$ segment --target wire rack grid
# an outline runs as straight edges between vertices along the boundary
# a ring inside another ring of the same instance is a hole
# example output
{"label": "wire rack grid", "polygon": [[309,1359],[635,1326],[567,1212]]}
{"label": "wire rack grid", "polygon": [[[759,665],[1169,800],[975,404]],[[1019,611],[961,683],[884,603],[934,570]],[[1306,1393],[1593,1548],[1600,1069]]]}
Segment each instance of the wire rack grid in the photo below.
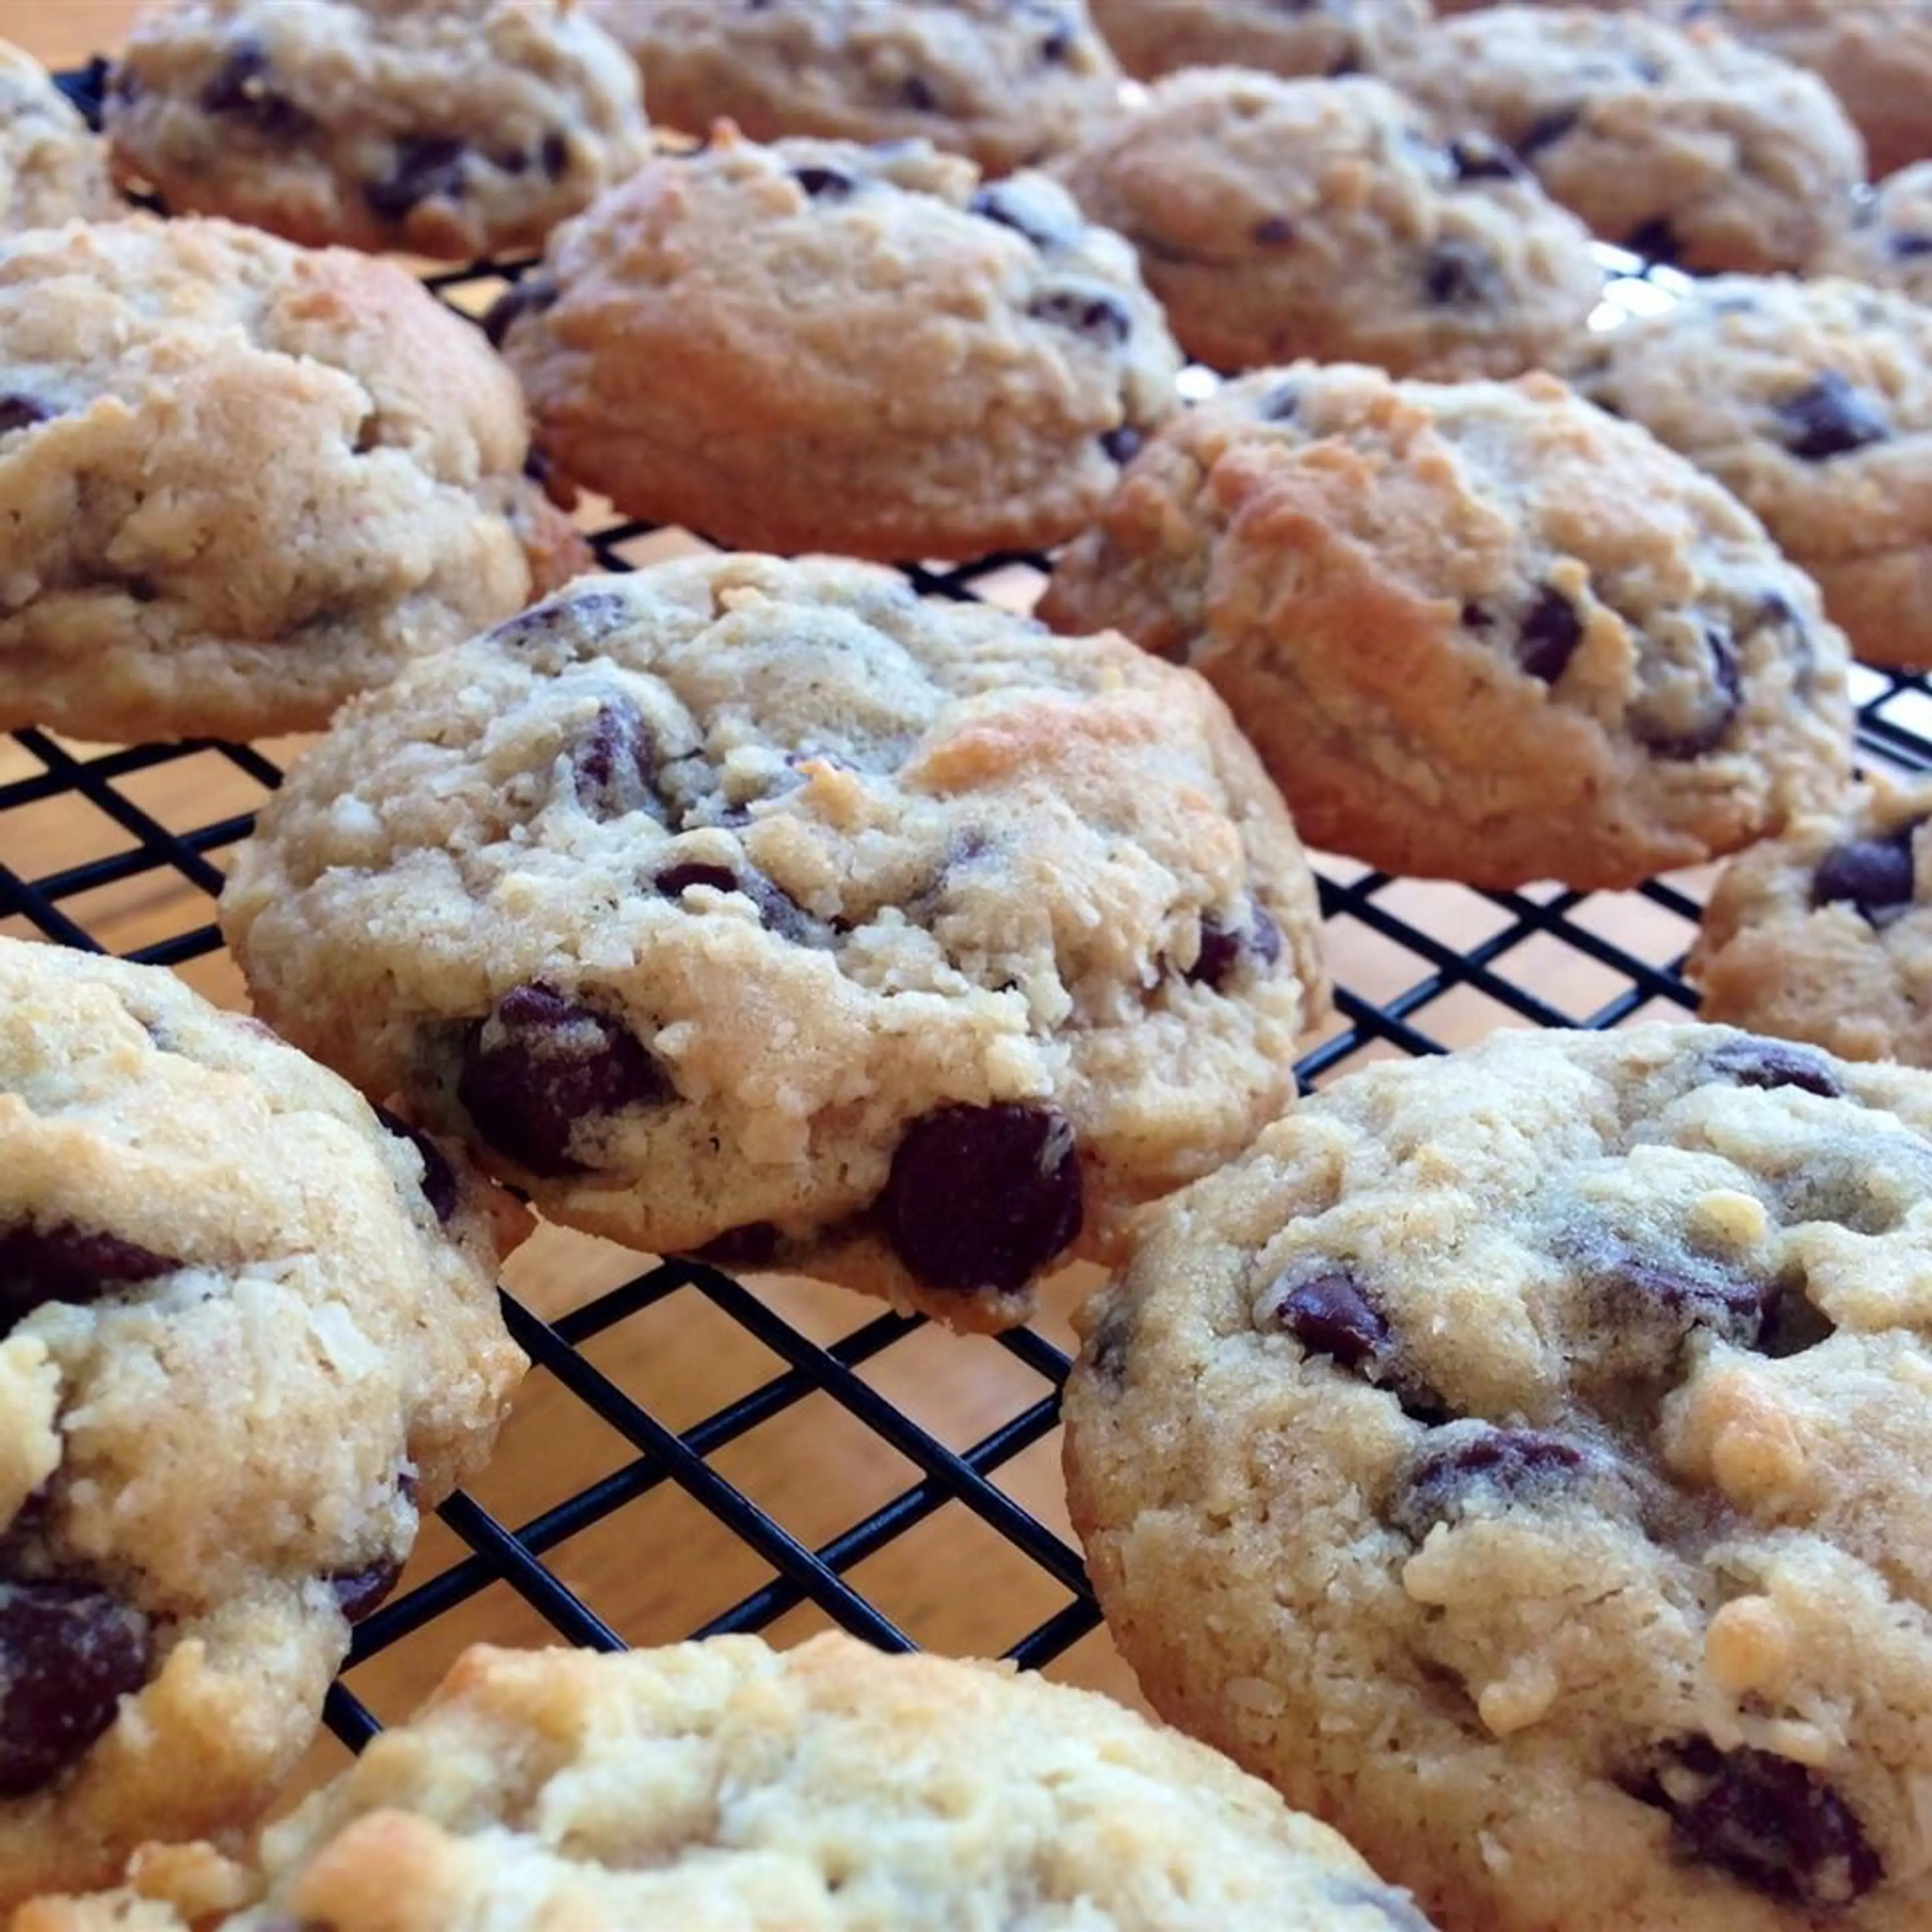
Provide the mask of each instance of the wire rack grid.
{"label": "wire rack grid", "polygon": [[[1061,1284],[1039,1327],[972,1342],[808,1283],[742,1280],[691,1261],[651,1264],[586,1238],[548,1230],[532,1244],[578,1284],[562,1301],[505,1288],[505,1316],[534,1367],[495,1465],[429,1525],[398,1595],[363,1622],[326,1712],[334,1736],[353,1749],[406,1708],[463,1642],[476,1636],[605,1647],[736,1630],[784,1636],[835,1624],[884,1647],[968,1650],[1122,1688],[1058,1494],[1058,1397],[1066,1369],[1065,1310],[1090,1280]],[[1610,1027],[1695,1006],[1678,971],[1709,880],[1704,871],[1612,895],[1544,887],[1504,893],[1401,878],[1315,854],[1332,954],[1346,961],[1333,1020],[1298,1066],[1304,1090],[1372,1058],[1430,1054],[1501,1025]],[[0,739],[0,930],[169,966],[224,1004],[242,1004],[241,982],[212,918],[224,861],[300,742],[87,746],[31,729]],[[1862,743],[1868,763],[1932,768],[1932,698],[1920,675],[1856,672]],[[946,568],[908,563],[904,574],[926,594],[1025,608],[1044,580],[1044,559],[1011,554]],[[620,571],[698,544],[688,534],[594,514],[585,531],[604,568]],[[528,266],[513,262],[425,273],[427,286],[472,320]],[[923,1585],[935,1538],[970,1540],[970,1602],[940,1598]],[[740,1450],[775,1432],[790,1480],[772,1495],[738,1476]],[[639,1574],[675,1576],[662,1615],[638,1608]],[[955,1400],[962,1351],[975,1355],[970,1401]]]}

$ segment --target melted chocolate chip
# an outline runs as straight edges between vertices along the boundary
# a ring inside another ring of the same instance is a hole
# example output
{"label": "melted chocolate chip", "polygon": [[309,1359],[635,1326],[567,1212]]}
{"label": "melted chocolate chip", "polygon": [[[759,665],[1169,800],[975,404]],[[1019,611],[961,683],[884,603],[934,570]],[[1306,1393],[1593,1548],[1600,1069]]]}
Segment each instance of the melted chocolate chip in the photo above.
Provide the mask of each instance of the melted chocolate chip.
{"label": "melted chocolate chip", "polygon": [[1633,1324],[1647,1321],[1654,1327],[1660,1321],[1664,1332],[1658,1338],[1671,1353],[1693,1328],[1707,1328],[1742,1348],[1756,1344],[1776,1293],[1774,1285],[1754,1279],[1742,1279],[1709,1262],[1688,1255],[1665,1257],[1640,1252],[1618,1241],[1608,1241],[1594,1248],[1582,1262],[1585,1274],[1608,1297],[1626,1341],[1636,1344],[1647,1338],[1628,1332]]}
{"label": "melted chocolate chip", "polygon": [[1757,1036],[1748,1036],[1724,1042],[1712,1053],[1706,1064],[1712,1076],[1743,1086],[1760,1088],[1796,1088],[1825,1097],[1840,1097],[1844,1090],[1826,1056],[1809,1048]]}
{"label": "melted chocolate chip", "polygon": [[1570,106],[1545,113],[1534,120],[1514,144],[1516,154],[1525,160],[1566,137],[1577,125],[1581,116],[1581,106]]}
{"label": "melted chocolate chip", "polygon": [[1114,346],[1125,344],[1132,332],[1132,318],[1125,304],[1113,294],[1096,290],[1066,288],[1042,292],[1030,302],[1027,313],[1032,317]]}
{"label": "melted chocolate chip", "polygon": [[1123,1293],[1116,1292],[1108,1299],[1084,1345],[1084,1358],[1094,1372],[1106,1385],[1117,1390],[1124,1385],[1136,1327],[1134,1304]]}
{"label": "melted chocolate chip", "polygon": [[687,862],[663,869],[654,876],[653,884],[667,898],[677,898],[688,888],[703,886],[719,892],[743,894],[757,907],[763,926],[794,944],[824,943],[826,931],[773,880],[749,866],[740,872],[728,866]]}
{"label": "melted chocolate chip", "polygon": [[1311,1353],[1327,1356],[1346,1369],[1353,1370],[1386,1353],[1391,1343],[1390,1327],[1346,1272],[1337,1271],[1312,1276],[1288,1289],[1276,1304],[1276,1319]]}
{"label": "melted chocolate chip", "polygon": [[1650,262],[1668,265],[1677,264],[1682,259],[1682,244],[1667,216],[1656,216],[1639,224],[1624,238],[1624,246],[1630,252]]}
{"label": "melted chocolate chip", "polygon": [[0,392],[0,436],[51,419],[58,412],[36,398],[16,392]]}
{"label": "melted chocolate chip", "polygon": [[1446,151],[1456,181],[1460,183],[1497,179],[1526,179],[1527,172],[1510,148],[1485,136],[1477,134],[1461,136],[1449,142]]}
{"label": "melted chocolate chip", "polygon": [[1008,182],[997,182],[980,188],[968,204],[969,213],[1016,232],[1043,253],[1067,244],[1074,237],[1064,223],[1054,219],[1030,196]]}
{"label": "melted chocolate chip", "polygon": [[566,137],[560,131],[553,130],[545,134],[539,146],[538,159],[545,176],[553,182],[560,181],[567,172],[570,164],[570,151]]}
{"label": "melted chocolate chip", "polygon": [[1851,383],[1836,371],[1826,370],[1814,380],[1773,405],[1785,447],[1802,460],[1824,461],[1891,439],[1892,425],[1878,398]]}
{"label": "melted chocolate chip", "polygon": [[602,701],[587,732],[574,747],[572,755],[576,796],[587,814],[602,822],[609,822],[640,811],[662,821],[664,809],[658,794],[656,748],[641,713],[630,698],[619,693]]}
{"label": "melted chocolate chip", "polygon": [[114,1721],[120,1699],[141,1690],[152,1668],[152,1641],[146,1617],[98,1589],[60,1582],[0,1582],[0,1798],[16,1798],[39,1790],[85,1753]]}
{"label": "melted chocolate chip", "polygon": [[1251,238],[1256,245],[1268,248],[1277,248],[1293,245],[1298,237],[1294,223],[1286,216],[1268,216],[1256,223],[1250,230]]}
{"label": "melted chocolate chip", "polygon": [[1723,1753],[1706,1738],[1690,1738],[1676,1744],[1648,1776],[1633,1786],[1633,1795],[1671,1814],[1678,1849],[1690,1861],[1718,1868],[1760,1892],[1808,1907],[1830,1908],[1848,1905],[1881,1882],[1884,1870],[1854,1814],[1832,1787],[1804,1766],[1752,1748]]}
{"label": "melted chocolate chip", "polygon": [[472,1023],[466,1033],[456,1093],[480,1137],[493,1148],[532,1173],[558,1177],[585,1170],[572,1151],[574,1132],[580,1123],[675,1100],[675,1090],[662,1065],[622,1028],[541,982],[519,985],[505,994],[488,1019]]}
{"label": "melted chocolate chip", "polygon": [[419,1189],[440,1222],[446,1224],[456,1210],[460,1192],[455,1170],[433,1140],[386,1108],[378,1106],[374,1110],[381,1124],[390,1134],[407,1141],[417,1151],[424,1165]]}
{"label": "melted chocolate chip", "polygon": [[39,1230],[24,1224],[0,1233],[0,1333],[4,1332],[43,1305],[54,1302],[87,1304],[124,1285],[150,1280],[178,1269],[182,1263],[109,1234],[86,1232],[67,1223]]}
{"label": "melted chocolate chip", "polygon": [[1438,306],[1465,309],[1493,305],[1502,292],[1502,279],[1496,262],[1486,251],[1469,243],[1452,241],[1438,243],[1428,250],[1423,260],[1423,284],[1430,301]]}
{"label": "melted chocolate chip", "polygon": [[[1467,1514],[1486,1513],[1571,1489],[1585,1472],[1608,1473],[1607,1458],[1586,1445],[1552,1431],[1463,1425],[1450,1442],[1432,1442],[1414,1461],[1388,1504],[1390,1522],[1419,1543],[1437,1523],[1458,1522]],[[1490,1506],[1472,1512],[1472,1502]]]}
{"label": "melted chocolate chip", "polygon": [[626,626],[631,614],[625,598],[610,591],[578,591],[557,596],[508,620],[488,634],[491,642],[514,648],[526,648],[550,642],[567,630],[582,630],[585,644],[592,644]]}
{"label": "melted chocolate chip", "polygon": [[385,221],[400,222],[422,202],[435,198],[458,199],[463,193],[467,148],[464,142],[448,136],[408,136],[398,144],[394,168],[386,178],[364,184],[364,199],[374,213]]}
{"label": "melted chocolate chip", "polygon": [[1892,922],[1910,908],[1916,895],[1912,839],[1919,820],[1886,836],[1852,840],[1829,849],[1819,862],[1814,875],[1812,898],[1816,905],[1850,902],[1875,929]]}
{"label": "melted chocolate chip", "polygon": [[326,1579],[345,1618],[351,1623],[358,1622],[379,1606],[393,1592],[401,1575],[403,1563],[400,1558],[385,1558],[361,1570],[332,1574]]}
{"label": "melted chocolate chip", "polygon": [[843,200],[854,193],[858,184],[853,176],[839,170],[825,165],[806,164],[792,170],[794,178],[811,200]]}
{"label": "melted chocolate chip", "polygon": [[916,74],[906,77],[899,90],[899,99],[902,104],[916,112],[926,112],[934,111],[938,105],[938,98],[930,83],[922,77]]}
{"label": "melted chocolate chip", "polygon": [[1582,620],[1570,599],[1552,586],[1545,586],[1520,621],[1520,662],[1525,671],[1550,686],[1562,678],[1585,633]]}
{"label": "melted chocolate chip", "polygon": [[1676,731],[1648,721],[1640,711],[1632,716],[1633,734],[1654,756],[1676,761],[1694,760],[1718,747],[1730,730],[1742,704],[1741,668],[1736,645],[1727,631],[1706,624],[1702,633],[1708,670],[1708,692],[1696,720],[1688,730]]}
{"label": "melted chocolate chip", "polygon": [[1282,944],[1280,928],[1252,893],[1248,898],[1249,922],[1245,934],[1240,927],[1227,925],[1211,914],[1204,914],[1200,922],[1200,944],[1196,961],[1184,976],[1190,984],[1203,984],[1218,991],[1246,956],[1251,956],[1264,965],[1274,964],[1280,957]]}
{"label": "melted chocolate chip", "polygon": [[501,347],[512,325],[524,316],[544,313],[555,304],[562,292],[556,283],[540,274],[530,274],[503,291],[482,317],[482,326],[488,340],[494,346]]}
{"label": "melted chocolate chip", "polygon": [[1072,1128],[1063,1114],[1051,1106],[999,1103],[988,1106],[949,1105],[934,1109],[913,1122],[896,1150],[882,1202],[886,1232],[892,1248],[916,1278],[930,1287],[960,1291],[1017,1289],[1052,1264],[1076,1238],[1083,1221],[1082,1180]]}
{"label": "melted chocolate chip", "polygon": [[101,130],[104,102],[110,92],[115,91],[111,64],[106,58],[96,55],[81,70],[54,74],[52,77],[57,88],[81,115],[91,130],[98,134]]}
{"label": "melted chocolate chip", "polygon": [[1102,452],[1114,463],[1124,465],[1131,460],[1143,446],[1145,440],[1142,431],[1131,424],[1123,424],[1102,433],[1099,440]]}
{"label": "melted chocolate chip", "polygon": [[284,142],[298,139],[311,131],[315,124],[312,117],[266,82],[272,64],[267,52],[260,44],[251,40],[239,42],[231,49],[224,64],[204,88],[199,98],[201,108],[269,140]]}

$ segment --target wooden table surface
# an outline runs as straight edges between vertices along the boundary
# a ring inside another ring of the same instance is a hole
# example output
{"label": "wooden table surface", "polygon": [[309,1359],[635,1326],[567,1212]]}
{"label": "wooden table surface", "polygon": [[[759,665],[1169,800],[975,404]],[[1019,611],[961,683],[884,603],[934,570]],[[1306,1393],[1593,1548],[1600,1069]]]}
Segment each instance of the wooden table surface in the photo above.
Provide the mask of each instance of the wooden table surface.
{"label": "wooden table surface", "polygon": [[[769,1579],[770,1568],[672,1482],[663,1482],[550,1552],[549,1565],[628,1641],[642,1644],[681,1638]],[[961,1654],[1001,1651],[1066,1603],[1065,1592],[964,1507],[950,1502],[856,1565],[850,1580],[921,1644]],[[915,1466],[824,1394],[813,1394],[712,1455],[711,1464],[806,1545],[822,1544],[918,1481]],[[779,1361],[726,1316],[688,1290],[587,1342],[583,1353],[620,1389],[671,1427],[686,1427],[779,1372]],[[1046,1384],[998,1344],[925,1330],[887,1349],[862,1371],[863,1380],[945,1445],[976,1442],[1042,1396]],[[474,1492],[501,1522],[519,1525],[585,1486],[635,1466],[626,1440],[545,1372],[528,1382],[497,1458]],[[353,1688],[385,1719],[404,1712],[467,1641],[544,1642],[548,1627],[512,1588],[498,1582],[352,1674]],[[645,1264],[609,1244],[547,1228],[511,1261],[506,1279],[532,1308],[554,1318],[629,1277]],[[206,922],[208,899],[164,868],[89,893],[70,909],[103,944],[122,952]],[[28,878],[128,846],[127,834],[76,799],[8,814],[0,859]],[[116,46],[132,0],[0,0],[0,32],[56,66]],[[206,754],[126,782],[120,788],[168,825],[208,824],[254,806],[260,788],[216,754]],[[1420,976],[1424,963],[1352,920],[1329,930],[1337,978],[1378,999]],[[754,1292],[808,1336],[828,1340],[864,1324],[877,1305],[808,1282],[759,1281]],[[1492,906],[1453,886],[1402,886],[1397,908],[1452,948],[1486,936],[1501,923]],[[1039,1441],[999,1469],[1000,1489],[1066,1536],[1056,1434]],[[1538,990],[1580,1016],[1624,983],[1580,953],[1553,944],[1538,964]],[[1638,899],[1610,900],[1623,942],[1660,962],[1685,943],[1684,926]],[[1102,1632],[1068,1652],[1050,1674],[1134,1698],[1131,1680]],[[1429,1008],[1430,1032],[1452,1042],[1487,1031],[1505,1010],[1464,989]],[[184,976],[224,1004],[245,1004],[232,964],[219,953],[188,962]],[[412,1584],[448,1566],[464,1550],[448,1528],[432,1522],[406,1581]],[[1051,1289],[1042,1332],[1064,1342],[1066,1312],[1096,1277],[1077,1270]],[[824,1624],[823,1614],[807,1606],[781,1616],[770,1634],[784,1642]],[[38,769],[10,740],[0,737],[0,783]],[[299,1782],[340,1761],[340,1747],[325,1741]]]}

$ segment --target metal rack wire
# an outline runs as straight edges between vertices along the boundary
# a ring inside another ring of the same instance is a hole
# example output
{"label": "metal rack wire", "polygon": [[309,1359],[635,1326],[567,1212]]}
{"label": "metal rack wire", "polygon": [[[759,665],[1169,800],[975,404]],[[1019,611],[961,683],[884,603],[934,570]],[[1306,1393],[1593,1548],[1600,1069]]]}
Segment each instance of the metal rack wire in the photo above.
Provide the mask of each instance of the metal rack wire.
{"label": "metal rack wire", "polygon": [[[714,1562],[728,1598],[698,1629],[650,1632],[652,1637],[766,1630],[803,1611],[892,1648],[916,1640],[878,1565],[933,1526],[980,1536],[1006,1578],[988,1594],[1014,1621],[983,1646],[1031,1666],[1059,1659],[1100,1623],[1077,1549],[1002,1480],[1022,1458],[1051,1452],[1066,1357],[1046,1334],[1026,1330],[944,1348],[1003,1350],[1000,1414],[959,1434],[909,1402],[923,1324],[845,1298],[839,1332],[715,1268],[686,1261],[647,1267],[550,1318],[506,1293],[507,1322],[557,1402],[587,1411],[610,1444],[608,1468],[555,1472],[560,1492],[532,1510],[460,1493],[440,1510],[446,1537],[428,1539],[404,1592],[364,1621],[326,1713],[337,1736],[355,1748],[379,1728],[377,1715],[354,1685],[372,1662],[434,1634],[474,1599],[504,1586],[555,1638],[610,1648],[626,1638],[595,1586],[566,1576],[567,1553],[598,1535],[635,1536],[631,1561]],[[1676,971],[1699,914],[1701,874],[1612,895],[1546,888],[1501,893],[1406,880],[1318,856],[1324,913],[1360,966],[1338,990],[1338,1016],[1298,1068],[1305,1088],[1369,1058],[1432,1053],[1491,1024],[1615,1027],[1635,1016],[1681,1012],[1695,1003]],[[218,977],[207,989],[234,993],[212,915],[225,852],[247,834],[259,798],[278,784],[288,748],[195,742],[98,749],[28,730],[0,741],[0,929]],[[880,1464],[886,1494],[848,1522],[796,1524],[732,1476],[734,1446],[788,1419],[812,1443],[839,1432]],[[728,1324],[770,1371],[692,1416],[612,1370],[599,1345],[620,1330],[657,1321]],[[1871,762],[1932,768],[1932,697],[1922,676],[1857,672],[1862,741]],[[1040,558],[1004,555],[950,568],[905,568],[921,591],[952,598],[1024,602],[1043,568]],[[475,318],[520,270],[512,265],[481,265],[424,278],[444,301]],[[614,520],[586,532],[605,568],[630,568],[680,536]],[[38,814],[62,814],[58,866],[27,877],[12,863]],[[664,1530],[652,1507],[666,1498],[687,1504],[679,1521],[711,1526],[703,1554]]]}

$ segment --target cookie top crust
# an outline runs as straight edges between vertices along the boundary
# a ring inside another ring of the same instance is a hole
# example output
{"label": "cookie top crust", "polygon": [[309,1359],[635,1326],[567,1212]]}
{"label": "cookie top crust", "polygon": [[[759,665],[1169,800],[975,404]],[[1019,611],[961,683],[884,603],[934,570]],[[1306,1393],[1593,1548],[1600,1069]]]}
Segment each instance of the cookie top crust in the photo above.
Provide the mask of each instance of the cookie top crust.
{"label": "cookie top crust", "polygon": [[105,152],[98,138],[39,63],[20,47],[0,39],[0,232],[57,226],[70,219],[108,220],[124,209],[108,176]]}
{"label": "cookie top crust", "polygon": [[1850,218],[1824,238],[1808,272],[1840,277],[1907,294],[1922,304],[1932,303],[1932,160],[1904,168],[1880,181],[1858,202]]}
{"label": "cookie top crust", "polygon": [[112,76],[104,124],[122,178],[147,182],[176,210],[226,216],[314,246],[331,243],[464,259],[541,243],[548,230],[643,160],[650,143],[637,70],[627,54],[572,0],[160,0],[139,16]]}
{"label": "cookie top crust", "polygon": [[1412,48],[1430,19],[1430,0],[1320,0],[1320,4],[1281,5],[1277,0],[1092,0],[1094,18],[1127,71],[1144,80],[1191,66],[1236,65],[1289,76],[1340,76],[1364,70],[1373,71]]}
{"label": "cookie top crust", "polygon": [[1932,1763],[1932,1544],[1921,1502],[1932,1430],[1932,1078],[1723,1028],[1648,1026],[1612,1035],[1510,1033],[1446,1058],[1372,1068],[1340,1082],[1263,1134],[1252,1153],[1150,1216],[1125,1274],[1083,1317],[1086,1345],[1067,1394],[1072,1499],[1103,1605],[1156,1708],[1328,1816],[1448,1928],[1671,1925],[1690,1932],[1792,1932],[1819,1924],[1904,1932],[1932,1898],[1917,1796]]}
{"label": "cookie top crust", "polygon": [[524,1364],[496,1312],[494,1264],[528,1220],[451,1150],[376,1114],[347,1085],[250,1021],[213,1008],[165,970],[0,939],[0,1906],[49,1887],[105,1882],[141,1840],[236,1831],[253,1823],[316,1731],[323,1694],[348,1645],[348,1623],[393,1585],[425,1510],[481,1464]]}

